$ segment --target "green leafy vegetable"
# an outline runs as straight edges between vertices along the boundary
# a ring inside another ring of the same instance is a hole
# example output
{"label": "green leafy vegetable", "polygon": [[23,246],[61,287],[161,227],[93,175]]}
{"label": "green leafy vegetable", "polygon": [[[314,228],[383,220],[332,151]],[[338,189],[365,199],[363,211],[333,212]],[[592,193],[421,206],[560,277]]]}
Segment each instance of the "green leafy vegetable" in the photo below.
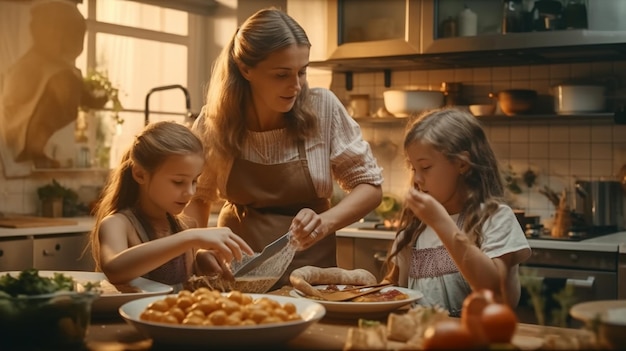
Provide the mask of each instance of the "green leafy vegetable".
{"label": "green leafy vegetable", "polygon": [[17,278],[7,273],[3,276],[0,276],[0,291],[14,297],[21,295],[37,295],[53,293],[59,291],[74,291],[75,282],[72,278],[59,273],[54,273],[53,277],[43,277],[39,276],[39,271],[35,269],[27,269],[20,272]]}

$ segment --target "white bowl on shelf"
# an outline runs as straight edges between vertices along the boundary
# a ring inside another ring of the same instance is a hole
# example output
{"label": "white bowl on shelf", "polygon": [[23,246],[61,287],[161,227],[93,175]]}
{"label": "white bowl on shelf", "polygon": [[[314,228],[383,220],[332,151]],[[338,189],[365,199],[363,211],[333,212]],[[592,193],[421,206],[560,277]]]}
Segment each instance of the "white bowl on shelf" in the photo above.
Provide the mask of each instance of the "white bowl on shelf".
{"label": "white bowl on shelf", "polygon": [[469,109],[471,113],[475,116],[480,116],[493,115],[497,107],[493,104],[475,104],[473,105],[469,105]]}
{"label": "white bowl on shelf", "polygon": [[395,116],[401,118],[420,113],[424,111],[441,107],[444,105],[444,95],[441,91],[419,90],[388,90],[382,93],[386,110]]}

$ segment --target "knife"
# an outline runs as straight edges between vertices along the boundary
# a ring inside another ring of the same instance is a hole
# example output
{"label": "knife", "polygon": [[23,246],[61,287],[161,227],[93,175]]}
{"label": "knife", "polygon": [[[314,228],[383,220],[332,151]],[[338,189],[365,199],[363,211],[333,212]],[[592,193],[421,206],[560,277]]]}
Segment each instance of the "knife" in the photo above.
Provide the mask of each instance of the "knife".
{"label": "knife", "polygon": [[264,247],[261,253],[257,256],[251,259],[238,268],[234,273],[234,277],[240,277],[248,273],[254,269],[258,267],[270,258],[276,254],[288,245],[290,240],[290,236],[291,232],[289,231],[277,239],[273,242]]}

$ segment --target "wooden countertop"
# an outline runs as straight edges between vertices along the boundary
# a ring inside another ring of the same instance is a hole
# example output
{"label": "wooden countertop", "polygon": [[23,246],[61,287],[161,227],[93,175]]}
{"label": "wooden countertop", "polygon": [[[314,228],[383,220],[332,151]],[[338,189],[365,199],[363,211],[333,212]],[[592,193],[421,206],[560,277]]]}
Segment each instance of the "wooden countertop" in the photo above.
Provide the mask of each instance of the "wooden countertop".
{"label": "wooden countertop", "polygon": [[[93,319],[86,337],[87,348],[92,351],[131,350],[159,350],[159,345],[153,345],[151,340],[141,334],[132,326],[126,323],[119,317],[113,317],[106,320]],[[324,318],[312,325],[301,334],[284,345],[272,345],[272,349],[279,350],[343,350],[349,328],[357,326],[358,319],[336,319]],[[514,339],[517,346],[524,350],[545,349],[551,349],[543,342],[553,343],[557,340],[589,340],[590,332],[580,329],[576,329],[549,327],[519,323]],[[284,287],[279,290],[270,293],[287,296],[292,287]],[[390,349],[397,349],[401,347],[400,343],[390,342]],[[570,344],[565,349],[583,349],[574,344]]]}

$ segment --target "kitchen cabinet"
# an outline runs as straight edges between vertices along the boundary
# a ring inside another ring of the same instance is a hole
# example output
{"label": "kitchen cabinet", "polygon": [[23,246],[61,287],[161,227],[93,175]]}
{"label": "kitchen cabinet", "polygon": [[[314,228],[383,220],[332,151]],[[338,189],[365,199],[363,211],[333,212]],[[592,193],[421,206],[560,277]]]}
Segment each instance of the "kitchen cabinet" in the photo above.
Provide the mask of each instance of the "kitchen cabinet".
{"label": "kitchen cabinet", "polygon": [[[626,31],[622,27],[610,28],[593,28],[583,29],[552,30],[503,33],[502,28],[504,15],[502,0],[465,1],[461,0],[388,0],[383,2],[375,0],[313,0],[309,2],[290,0],[286,10],[302,24],[309,35],[314,48],[323,48],[311,56],[311,67],[328,69],[338,72],[437,69],[472,67],[503,66],[621,60],[626,58]],[[476,15],[476,35],[463,36],[446,34],[442,27],[446,20],[457,20],[466,3]],[[614,6],[612,1],[589,0],[589,10]],[[321,14],[323,24],[314,24],[320,16],[311,16],[312,12]]]}
{"label": "kitchen cabinet", "polygon": [[90,252],[83,253],[87,243],[88,237],[88,233],[66,233],[35,236],[21,236],[0,238],[0,271],[19,271],[30,268],[34,268],[40,270],[70,270],[93,271],[95,266]]}
{"label": "kitchen cabinet", "polygon": [[378,239],[358,237],[343,237],[337,236],[337,266],[346,269],[364,269],[375,275],[378,281],[383,279],[385,272],[384,262],[393,242],[393,239]]}
{"label": "kitchen cabinet", "polygon": [[33,242],[33,267],[40,270],[70,270],[93,271],[94,266],[90,251],[83,253],[86,246],[89,235],[88,233],[70,233],[63,234],[39,236],[35,236]]}
{"label": "kitchen cabinet", "polygon": [[16,271],[31,267],[33,262],[33,240],[29,237],[11,237],[7,238],[0,238],[0,271]]}

